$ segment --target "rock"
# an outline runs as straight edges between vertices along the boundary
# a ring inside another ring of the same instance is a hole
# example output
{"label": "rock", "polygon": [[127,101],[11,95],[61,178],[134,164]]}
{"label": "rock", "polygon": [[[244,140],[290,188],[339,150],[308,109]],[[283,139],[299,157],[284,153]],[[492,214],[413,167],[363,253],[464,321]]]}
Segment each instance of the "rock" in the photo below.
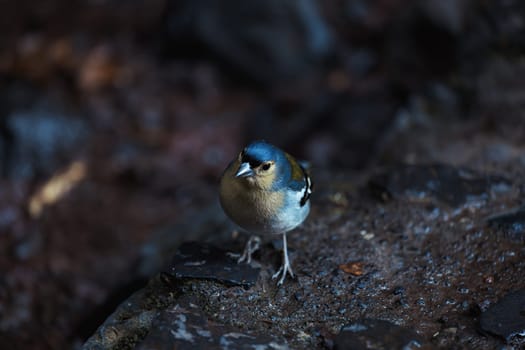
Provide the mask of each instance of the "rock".
{"label": "rock", "polygon": [[510,341],[515,335],[525,336],[525,288],[508,294],[487,310],[481,314],[480,325],[483,331],[499,336],[503,337],[506,341]]}
{"label": "rock", "polygon": [[147,286],[138,291],[120,305],[85,343],[81,349],[114,350],[125,348],[130,349],[157,349],[161,350],[178,349],[215,349],[219,348],[238,349],[289,349],[286,341],[276,336],[269,334],[261,334],[212,321],[213,316],[205,313],[204,309],[209,301],[201,299],[197,290],[215,290],[217,294],[225,290],[225,286],[204,280],[172,281],[158,276],[150,280]]}
{"label": "rock", "polygon": [[418,335],[410,329],[398,326],[387,321],[375,319],[363,319],[343,326],[340,332],[335,339],[334,344],[334,350],[350,349],[355,350],[373,349],[377,350],[388,349],[401,349],[406,350],[422,348],[422,341]]}
{"label": "rock", "polygon": [[102,350],[116,349],[124,347],[127,348],[134,348],[137,343],[142,339],[149,330],[153,322],[158,316],[162,310],[168,307],[174,303],[174,297],[171,292],[171,288],[161,282],[159,278],[153,278],[146,287],[135,293],[121,304],[114,313],[110,315],[107,319],[85,343],[82,347],[83,350],[93,349]]}
{"label": "rock", "polygon": [[300,2],[272,0],[247,3],[239,0],[234,0],[218,3],[207,0],[194,1],[170,2],[165,17],[165,25],[167,36],[167,46],[174,49],[175,55],[180,54],[180,47],[185,45],[195,48],[195,42],[200,43],[204,50],[217,56],[231,69],[260,83],[267,84],[289,79],[299,78],[313,70],[316,62],[328,54],[331,49],[333,39],[327,25],[314,1],[306,0]]}
{"label": "rock", "polygon": [[230,286],[237,285],[247,288],[252,286],[256,283],[260,269],[254,268],[247,264],[238,264],[236,260],[228,255],[229,252],[218,247],[203,243],[195,242],[181,244],[166,272],[177,279],[199,279],[212,280],[220,282]]}
{"label": "rock", "polygon": [[190,303],[182,304],[178,304],[161,312],[158,318],[153,322],[151,330],[135,349],[189,349],[259,349],[288,349],[286,341],[266,335],[257,335],[231,327],[219,324],[209,320],[195,304]]}
{"label": "rock", "polygon": [[391,198],[402,198],[419,201],[426,200],[436,200],[451,206],[456,207],[474,199],[480,199],[489,198],[492,189],[498,186],[497,190],[507,187],[498,185],[509,185],[509,181],[502,177],[494,175],[483,175],[469,169],[455,167],[443,164],[436,164],[432,165],[402,165],[391,168],[371,178],[368,184],[373,194],[384,200]]}
{"label": "rock", "polygon": [[489,226],[501,231],[510,238],[514,240],[525,240],[525,205],[505,212],[496,214],[487,218],[487,221]]}

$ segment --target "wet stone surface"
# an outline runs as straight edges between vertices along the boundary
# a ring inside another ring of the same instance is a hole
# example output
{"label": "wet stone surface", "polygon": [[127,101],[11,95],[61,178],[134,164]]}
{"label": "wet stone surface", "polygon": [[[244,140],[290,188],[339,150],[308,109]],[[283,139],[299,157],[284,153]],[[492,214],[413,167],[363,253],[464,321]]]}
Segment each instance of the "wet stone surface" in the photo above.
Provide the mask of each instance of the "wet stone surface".
{"label": "wet stone surface", "polygon": [[335,339],[334,344],[334,350],[344,350],[348,349],[363,350],[369,349],[372,350],[382,350],[397,349],[410,350],[421,349],[423,341],[413,330],[398,326],[388,321],[373,319],[363,319],[343,326],[340,332]]}
{"label": "wet stone surface", "polygon": [[485,197],[491,192],[492,188],[501,185],[503,190],[509,185],[509,181],[500,176],[492,175],[483,175],[468,169],[455,167],[444,164],[436,164],[434,165],[400,165],[375,176],[369,181],[369,186],[373,193],[382,199],[395,198],[406,198],[410,200],[423,200],[431,198],[435,199],[451,206],[458,206],[470,200]]}
{"label": "wet stone surface", "polygon": [[513,337],[517,335],[525,337],[525,288],[508,294],[505,296],[481,315],[480,324],[483,331],[500,336],[508,341]]}
{"label": "wet stone surface", "polygon": [[161,282],[160,278],[153,278],[146,287],[136,292],[118,307],[116,311],[110,316],[84,344],[82,349],[110,349],[133,348],[137,343],[141,339],[147,334],[153,322],[157,318],[161,311],[173,305],[174,299],[176,295],[171,287]]}
{"label": "wet stone surface", "polygon": [[229,286],[239,285],[248,288],[254,285],[257,280],[260,269],[254,268],[247,264],[238,264],[235,258],[230,256],[228,251],[212,245],[196,242],[189,242],[181,245],[174,256],[168,269],[166,269],[166,273],[178,279],[205,279],[214,280],[225,284]]}
{"label": "wet stone surface", "polygon": [[139,344],[136,349],[157,349],[161,350],[178,349],[257,349],[263,350],[278,349],[284,350],[289,348],[283,339],[277,339],[269,335],[262,336],[256,335],[251,332],[244,332],[237,328],[225,326],[208,320],[196,304],[183,302],[161,312],[160,316],[153,322],[151,331]]}
{"label": "wet stone surface", "polygon": [[199,279],[184,281],[180,280],[166,279],[161,276],[157,276],[150,281],[148,285],[135,293],[118,307],[116,311],[109,317],[87,341],[83,346],[83,350],[100,349],[239,349],[288,349],[288,343],[284,338],[270,333],[264,334],[247,329],[241,323],[234,325],[214,321],[210,312],[204,310],[210,307],[210,295],[221,296],[230,296],[240,293],[234,288],[224,289],[224,285]]}

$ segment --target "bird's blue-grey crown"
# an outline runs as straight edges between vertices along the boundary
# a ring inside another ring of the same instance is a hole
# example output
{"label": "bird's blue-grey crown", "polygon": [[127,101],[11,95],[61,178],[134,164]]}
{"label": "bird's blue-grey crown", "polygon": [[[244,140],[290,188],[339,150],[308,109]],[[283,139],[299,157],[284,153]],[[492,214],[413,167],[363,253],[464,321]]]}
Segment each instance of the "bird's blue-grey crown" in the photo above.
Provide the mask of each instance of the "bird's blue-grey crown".
{"label": "bird's blue-grey crown", "polygon": [[242,155],[242,162],[249,162],[251,166],[256,166],[263,162],[274,160],[279,157],[283,157],[283,152],[274,146],[266,142],[261,140],[262,141],[254,141],[244,148]]}

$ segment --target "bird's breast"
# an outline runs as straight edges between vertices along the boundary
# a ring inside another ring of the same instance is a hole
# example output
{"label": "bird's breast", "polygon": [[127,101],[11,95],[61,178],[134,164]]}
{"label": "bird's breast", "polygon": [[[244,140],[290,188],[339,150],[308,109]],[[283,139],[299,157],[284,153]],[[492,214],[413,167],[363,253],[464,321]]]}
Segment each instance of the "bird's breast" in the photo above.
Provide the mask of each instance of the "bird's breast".
{"label": "bird's breast", "polygon": [[247,182],[234,177],[230,177],[226,172],[221,181],[220,190],[220,201],[223,208],[227,215],[238,225],[244,229],[253,233],[270,233],[275,231],[275,227],[274,223],[278,220],[279,215],[285,202],[285,198],[284,193],[252,189]]}

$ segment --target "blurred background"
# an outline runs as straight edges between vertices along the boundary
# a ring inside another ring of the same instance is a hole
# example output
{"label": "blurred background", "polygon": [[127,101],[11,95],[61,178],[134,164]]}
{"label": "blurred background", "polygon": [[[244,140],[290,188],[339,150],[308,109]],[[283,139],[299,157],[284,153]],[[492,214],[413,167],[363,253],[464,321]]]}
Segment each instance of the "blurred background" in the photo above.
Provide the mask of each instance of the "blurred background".
{"label": "blurred background", "polygon": [[263,138],[328,172],[359,172],[392,163],[443,162],[497,167],[497,159],[516,156],[516,147],[525,145],[525,3],[517,0],[380,0],[370,1],[358,0],[177,0],[124,1],[116,0],[1,1],[0,24],[0,344],[7,349],[62,349],[80,345],[122,300],[158,270],[165,249],[172,248],[182,239],[202,239],[200,225],[222,224],[214,219],[218,176],[247,140]]}

